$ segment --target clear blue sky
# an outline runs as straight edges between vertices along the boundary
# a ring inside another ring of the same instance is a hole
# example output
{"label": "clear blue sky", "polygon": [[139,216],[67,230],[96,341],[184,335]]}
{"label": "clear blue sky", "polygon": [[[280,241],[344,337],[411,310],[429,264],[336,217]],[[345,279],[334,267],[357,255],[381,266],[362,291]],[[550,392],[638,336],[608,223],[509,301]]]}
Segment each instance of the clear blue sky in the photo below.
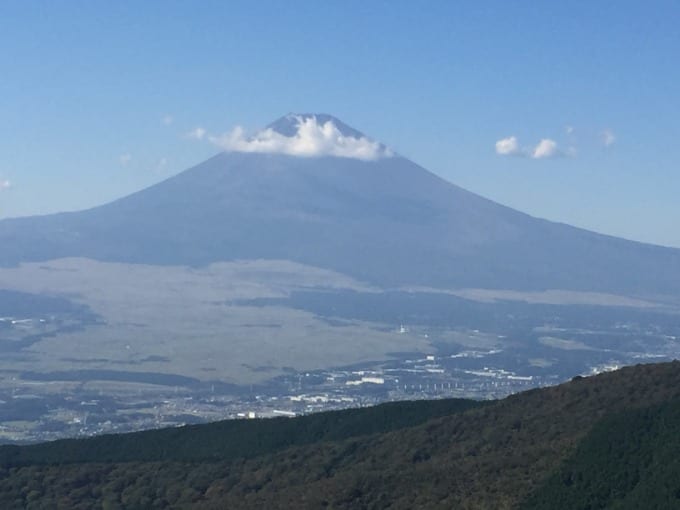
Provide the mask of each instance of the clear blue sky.
{"label": "clear blue sky", "polygon": [[[680,6],[679,2],[573,1],[558,2],[482,1],[270,1],[250,2],[26,1],[4,0],[0,10],[0,218],[89,207],[130,193],[196,164],[216,152],[215,146],[185,136],[197,126],[218,134],[238,124],[254,131],[289,111],[329,112],[450,181],[498,201],[538,216],[633,239],[680,247]],[[531,152],[542,139],[554,140],[562,157],[532,159]],[[514,135],[525,157],[496,154],[495,143]],[[608,146],[603,142],[606,130],[613,136]]]}

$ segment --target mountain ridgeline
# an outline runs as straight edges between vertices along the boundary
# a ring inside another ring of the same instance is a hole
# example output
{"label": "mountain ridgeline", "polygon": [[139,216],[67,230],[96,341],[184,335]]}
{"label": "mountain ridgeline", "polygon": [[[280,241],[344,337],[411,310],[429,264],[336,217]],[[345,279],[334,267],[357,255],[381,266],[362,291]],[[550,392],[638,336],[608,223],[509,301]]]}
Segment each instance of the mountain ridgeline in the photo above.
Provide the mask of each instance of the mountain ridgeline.
{"label": "mountain ridgeline", "polygon": [[[532,217],[488,200],[453,185],[399,155],[367,161],[343,157],[303,157],[279,154],[223,152],[196,166],[147,189],[99,207],[83,211],[0,221],[0,266],[65,257],[83,257],[112,262],[200,266],[219,261],[246,259],[284,259],[337,271],[370,283],[387,287],[415,285],[443,288],[465,287],[526,290],[561,289],[644,295],[678,295],[680,287],[680,250],[627,241]],[[294,122],[289,115],[269,126],[286,137],[294,134]],[[330,120],[348,137],[362,134],[329,116],[317,116],[322,121]]]}
{"label": "mountain ridgeline", "polygon": [[627,367],[618,371],[572,381],[559,386],[528,391],[498,401],[478,403],[459,400],[407,402],[287,419],[238,421],[26,446],[0,447],[0,507],[5,508],[247,508],[504,509],[664,509],[680,507],[680,362]]}

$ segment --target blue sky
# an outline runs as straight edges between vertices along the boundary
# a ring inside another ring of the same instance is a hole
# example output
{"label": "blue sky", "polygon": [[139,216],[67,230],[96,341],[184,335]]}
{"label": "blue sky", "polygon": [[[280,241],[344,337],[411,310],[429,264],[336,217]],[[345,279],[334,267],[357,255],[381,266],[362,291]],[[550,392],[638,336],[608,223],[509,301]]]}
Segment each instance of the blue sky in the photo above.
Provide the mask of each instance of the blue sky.
{"label": "blue sky", "polygon": [[[252,132],[290,111],[330,113],[441,176],[475,192],[534,215],[632,239],[680,247],[680,93],[680,5],[676,2],[575,1],[569,2],[417,2],[413,1],[165,2],[99,1],[30,2],[7,0],[0,7],[0,218],[86,208],[128,194],[201,162],[219,149],[212,144],[185,136],[197,126],[217,134],[241,125]],[[495,143],[514,136],[517,141],[516,155],[498,155]],[[556,144],[543,158],[530,157],[544,138]]]}

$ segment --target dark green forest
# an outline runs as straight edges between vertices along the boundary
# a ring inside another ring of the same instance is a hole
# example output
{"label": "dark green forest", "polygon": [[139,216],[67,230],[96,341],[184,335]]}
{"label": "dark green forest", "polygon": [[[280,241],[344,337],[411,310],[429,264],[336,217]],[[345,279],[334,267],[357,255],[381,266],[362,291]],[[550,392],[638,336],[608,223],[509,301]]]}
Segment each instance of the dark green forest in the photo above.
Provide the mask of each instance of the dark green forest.
{"label": "dark green forest", "polygon": [[527,510],[595,509],[608,508],[623,510],[680,508],[680,400],[676,399],[661,405],[619,413],[601,420],[580,444],[575,452],[528,500],[523,508]]}
{"label": "dark green forest", "polygon": [[165,508],[249,508],[410,509],[414,508],[517,509],[676,508],[680,489],[680,362],[634,366],[588,378],[579,378],[555,387],[533,390],[486,404],[460,401],[409,402],[287,419],[228,422],[132,434],[0,449],[0,508],[128,509]]}

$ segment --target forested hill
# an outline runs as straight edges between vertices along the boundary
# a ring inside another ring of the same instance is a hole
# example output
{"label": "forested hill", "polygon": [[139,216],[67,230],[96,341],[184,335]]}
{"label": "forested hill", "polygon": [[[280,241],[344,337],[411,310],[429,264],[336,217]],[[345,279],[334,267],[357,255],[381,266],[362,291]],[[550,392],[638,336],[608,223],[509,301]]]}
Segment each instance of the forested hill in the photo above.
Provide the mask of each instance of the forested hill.
{"label": "forested hill", "polygon": [[0,508],[362,508],[528,508],[641,508],[677,508],[680,494],[680,440],[680,362],[634,366],[544,389],[533,390],[484,405],[454,401],[407,403],[286,420],[233,422],[229,427],[221,424],[25,447],[4,447],[1,451]]}
{"label": "forested hill", "polygon": [[653,509],[671,509],[680,508],[680,400],[675,400],[646,408],[625,411],[606,418],[599,422],[579,445],[575,453],[544,483],[542,487],[530,496],[524,506],[525,510],[569,510],[582,508]]}
{"label": "forested hill", "polygon": [[420,424],[434,418],[449,415],[490,403],[463,399],[447,399],[432,401],[411,401],[383,404],[372,407],[325,412],[294,418],[281,418],[246,420],[229,420],[206,424],[114,435],[106,435],[85,439],[68,439],[27,446],[0,446],[0,465],[11,466],[38,464],[58,464],[94,462],[171,461],[191,462],[220,461],[253,457],[294,446],[347,439],[353,437],[383,433]]}

